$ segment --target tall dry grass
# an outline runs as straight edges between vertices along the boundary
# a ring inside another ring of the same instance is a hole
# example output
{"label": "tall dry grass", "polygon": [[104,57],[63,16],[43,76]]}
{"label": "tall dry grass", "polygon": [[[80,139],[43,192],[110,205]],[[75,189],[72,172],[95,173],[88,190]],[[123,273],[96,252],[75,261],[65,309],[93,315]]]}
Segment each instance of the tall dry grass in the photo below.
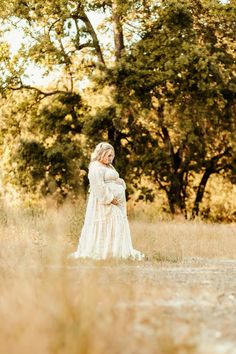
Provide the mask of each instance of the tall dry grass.
{"label": "tall dry grass", "polygon": [[134,243],[146,253],[151,260],[155,260],[180,261],[188,257],[217,258],[229,258],[236,259],[236,224],[206,224],[199,222],[175,222],[165,222],[147,223],[133,220],[131,223],[131,227]]}
{"label": "tall dry grass", "polygon": [[148,255],[148,260],[142,262],[122,261],[99,262],[85,261],[72,262],[67,260],[67,255],[75,249],[83,221],[84,207],[80,204],[75,207],[66,206],[58,210],[50,209],[44,211],[1,208],[0,217],[1,222],[0,273],[0,346],[2,354],[77,354],[133,353],[164,354],[180,354],[197,353],[194,326],[189,326],[180,335],[166,311],[158,305],[145,312],[140,305],[145,299],[157,299],[169,295],[166,288],[157,288],[144,280],[139,270],[148,266],[158,267],[159,262],[181,262],[187,257],[224,257],[236,258],[236,241],[233,227],[227,226],[181,223],[146,223],[133,220],[131,224],[134,246]]}

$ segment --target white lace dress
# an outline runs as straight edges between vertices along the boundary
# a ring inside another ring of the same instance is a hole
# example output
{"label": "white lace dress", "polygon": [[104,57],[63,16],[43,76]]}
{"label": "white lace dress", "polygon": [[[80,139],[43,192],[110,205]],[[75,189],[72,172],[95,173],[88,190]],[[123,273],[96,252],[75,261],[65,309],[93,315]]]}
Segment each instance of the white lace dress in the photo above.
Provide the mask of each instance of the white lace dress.
{"label": "white lace dress", "polygon": [[[97,161],[90,163],[88,178],[90,183],[90,188],[84,224],[82,229],[78,246],[77,251],[72,254],[72,258],[89,258],[96,259],[119,258],[125,259],[129,258],[141,260],[145,255],[133,248],[126,210],[125,183],[122,179],[122,185],[115,182],[119,179],[119,175],[115,168],[108,167]],[[119,200],[119,205],[110,204],[114,197]]]}

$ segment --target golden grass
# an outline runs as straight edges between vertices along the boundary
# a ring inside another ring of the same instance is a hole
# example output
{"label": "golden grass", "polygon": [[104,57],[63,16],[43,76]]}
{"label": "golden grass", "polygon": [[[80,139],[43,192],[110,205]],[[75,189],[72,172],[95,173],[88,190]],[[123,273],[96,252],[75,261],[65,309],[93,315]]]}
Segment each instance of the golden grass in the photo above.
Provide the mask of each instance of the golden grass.
{"label": "golden grass", "polygon": [[[37,213],[31,211],[1,210],[0,287],[0,354],[114,354],[118,353],[179,354],[200,353],[195,326],[201,322],[195,313],[183,315],[177,311],[174,317],[169,308],[159,304],[164,301],[170,301],[175,293],[178,294],[179,288],[175,282],[169,283],[165,279],[157,280],[155,271],[164,265],[180,265],[187,257],[224,258],[236,258],[236,240],[233,226],[219,225],[207,225],[199,223],[148,223],[136,221],[131,222],[134,246],[147,254],[148,261],[139,262],[135,261],[107,261],[102,262],[82,261],[72,262],[67,260],[66,256],[75,249],[82,224],[84,209],[78,208],[67,206],[58,210],[49,210]],[[187,288],[178,296],[199,296],[199,289],[194,286]],[[213,354],[210,349],[206,353]]]}
{"label": "golden grass", "polygon": [[148,223],[136,221],[131,222],[131,228],[135,245],[146,253],[150,259],[165,260],[170,260],[172,259],[178,261],[187,257],[220,258],[236,258],[236,226],[227,224],[206,224],[199,222],[166,222]]}

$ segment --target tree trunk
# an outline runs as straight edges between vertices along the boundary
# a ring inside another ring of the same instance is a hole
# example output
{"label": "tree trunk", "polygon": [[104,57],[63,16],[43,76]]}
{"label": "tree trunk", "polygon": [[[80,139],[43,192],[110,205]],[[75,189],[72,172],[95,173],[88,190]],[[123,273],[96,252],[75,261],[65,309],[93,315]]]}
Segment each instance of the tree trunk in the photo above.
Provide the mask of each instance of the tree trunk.
{"label": "tree trunk", "polygon": [[[175,152],[168,130],[163,124],[161,128],[162,135],[162,139],[166,147],[166,151],[168,152],[170,164],[169,169],[169,180],[170,184],[166,191],[168,199],[170,210],[172,214],[183,214],[187,219],[187,214],[185,202],[186,194],[186,185],[184,185],[188,182],[184,179],[186,168],[181,155],[181,150],[179,149]],[[159,117],[163,113],[163,109],[159,114]]]}
{"label": "tree trunk", "polygon": [[118,61],[121,57],[123,48],[124,49],[125,48],[124,43],[123,29],[122,25],[120,12],[119,9],[119,5],[117,0],[113,0],[115,1],[112,1],[112,13],[113,23],[114,37],[115,53],[116,61]]}
{"label": "tree trunk", "polygon": [[204,173],[201,180],[197,190],[196,197],[194,202],[194,206],[192,210],[192,219],[199,215],[199,208],[200,204],[202,201],[206,186],[206,185],[211,174],[214,173],[214,170],[212,166],[208,168],[207,168]]}
{"label": "tree trunk", "polygon": [[192,219],[199,215],[199,208],[200,204],[202,201],[206,186],[206,185],[211,174],[215,173],[219,173],[219,171],[226,168],[227,164],[224,164],[220,166],[216,164],[222,157],[229,156],[231,151],[231,147],[227,147],[227,149],[221,153],[215,156],[209,161],[205,171],[203,175],[197,190],[196,197],[194,203],[194,205],[192,211]]}
{"label": "tree trunk", "polygon": [[187,215],[186,212],[185,197],[184,188],[185,188],[184,184],[183,175],[182,173],[174,176],[173,177],[170,182],[171,183],[170,188],[166,191],[168,199],[170,210],[172,214],[183,214],[186,219]]}

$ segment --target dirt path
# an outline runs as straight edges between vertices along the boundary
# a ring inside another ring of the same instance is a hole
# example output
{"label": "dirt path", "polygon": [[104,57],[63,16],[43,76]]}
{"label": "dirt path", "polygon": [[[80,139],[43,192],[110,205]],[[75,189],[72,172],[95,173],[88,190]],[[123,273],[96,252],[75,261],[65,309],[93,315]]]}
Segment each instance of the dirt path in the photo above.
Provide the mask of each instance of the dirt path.
{"label": "dirt path", "polygon": [[[155,351],[155,345],[162,336],[162,353],[169,353],[226,354],[236,354],[236,260],[208,260],[197,258],[190,258],[178,263],[134,263],[114,265],[99,264],[99,282],[106,286],[129,287],[133,289],[133,297],[121,297],[114,304],[114,308],[120,316],[131,312],[135,313],[126,341],[131,341],[129,347],[123,352],[128,353],[145,354],[145,348],[149,348],[148,354],[153,353],[159,354],[159,351]],[[80,278],[98,267],[94,264],[83,263],[67,266],[73,279],[79,282]],[[153,342],[153,349],[149,344]],[[138,348],[134,343],[139,343]],[[184,348],[181,352],[178,348]]]}

